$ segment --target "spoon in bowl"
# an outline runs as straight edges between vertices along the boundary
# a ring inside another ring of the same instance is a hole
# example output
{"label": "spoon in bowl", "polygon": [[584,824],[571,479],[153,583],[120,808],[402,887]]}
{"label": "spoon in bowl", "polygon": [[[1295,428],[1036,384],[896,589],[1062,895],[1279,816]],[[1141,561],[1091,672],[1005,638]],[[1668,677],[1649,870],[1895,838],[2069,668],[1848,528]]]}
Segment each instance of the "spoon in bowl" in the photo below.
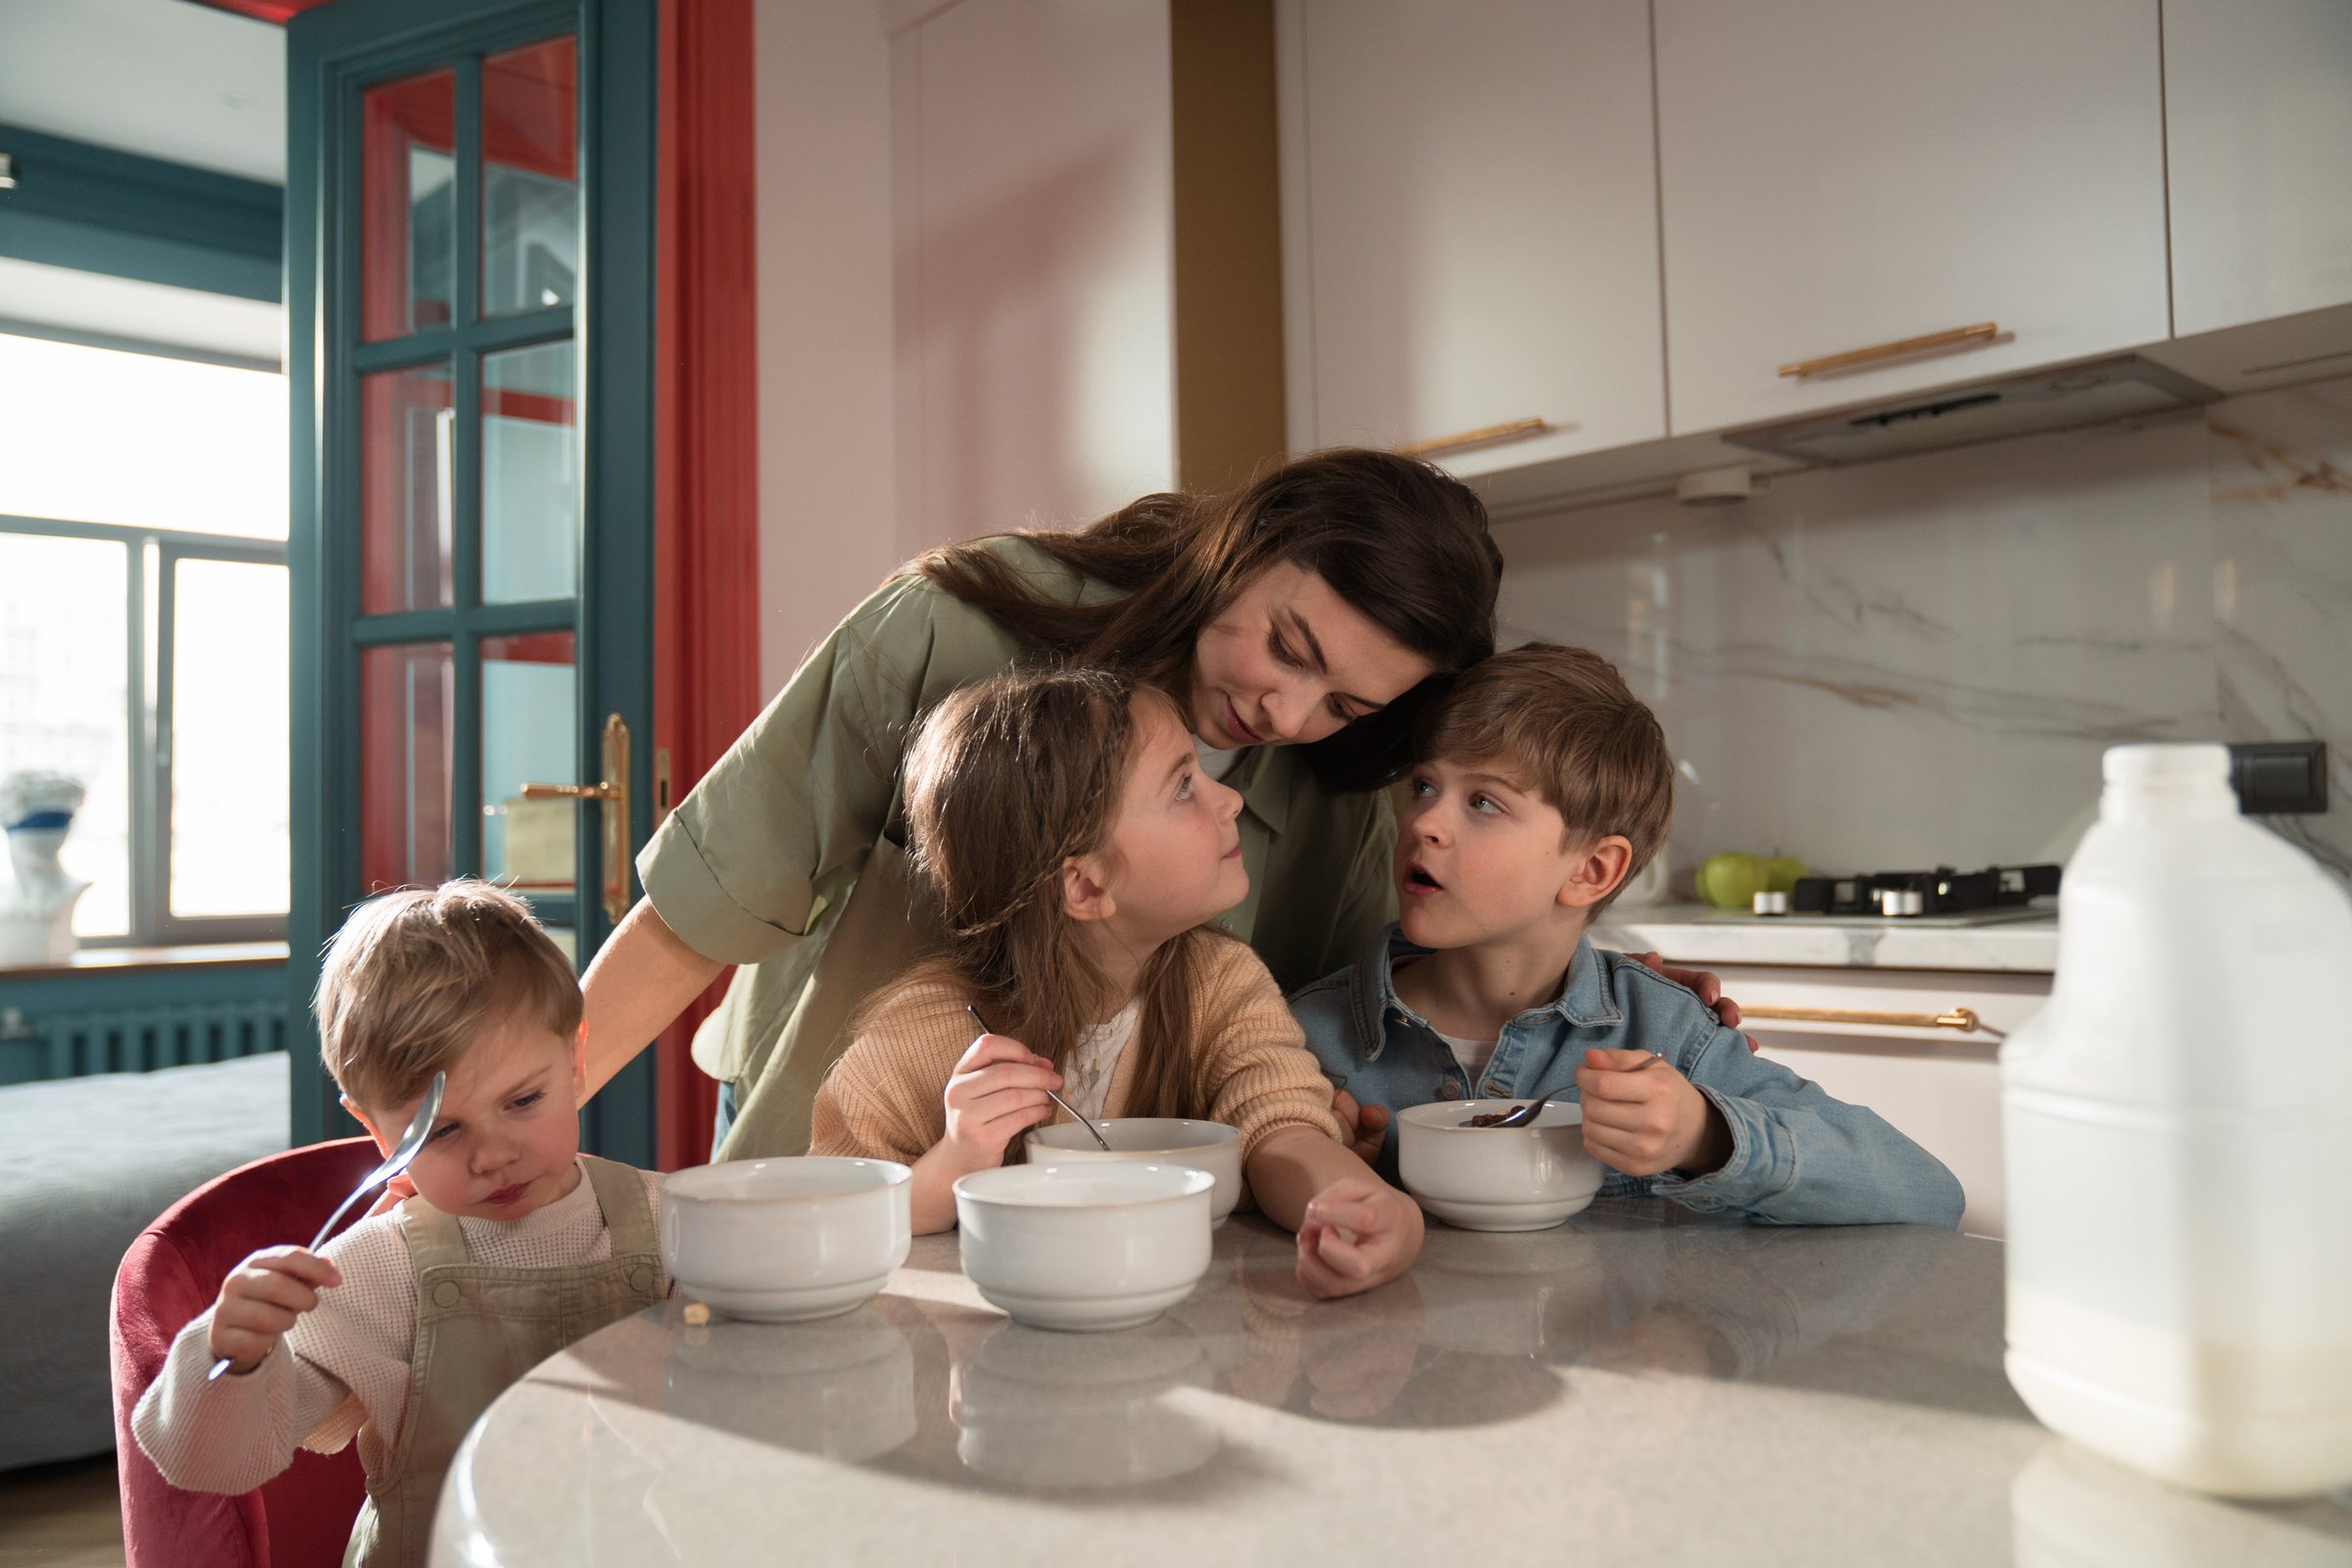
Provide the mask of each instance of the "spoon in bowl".
{"label": "spoon in bowl", "polygon": [[[1046,1092],[1054,1102],[1084,1126],[1104,1152],[1111,1152],[1111,1147],[1100,1130],[1088,1117],[1049,1088]],[[984,1034],[994,1033],[978,1012],[975,1005],[967,1004],[966,1009],[974,1019]]]}
{"label": "spoon in bowl", "polygon": [[[391,1153],[364,1178],[316,1235],[308,1250],[316,1253],[353,1206],[367,1194],[405,1171],[420,1151],[438,1115],[446,1086],[446,1072],[437,1070],[418,1108]],[[217,1381],[231,1365],[230,1357],[216,1359],[207,1375],[207,1383]]]}
{"label": "spoon in bowl", "polygon": [[[1563,1090],[1547,1091],[1527,1104],[1518,1105],[1495,1121],[1483,1123],[1485,1127],[1491,1129],[1523,1127],[1531,1124],[1540,1114],[1547,1102]],[[1663,1060],[1662,1056],[1653,1054],[1633,1071],[1642,1071]],[[1482,1125],[1474,1120],[1463,1125]]]}

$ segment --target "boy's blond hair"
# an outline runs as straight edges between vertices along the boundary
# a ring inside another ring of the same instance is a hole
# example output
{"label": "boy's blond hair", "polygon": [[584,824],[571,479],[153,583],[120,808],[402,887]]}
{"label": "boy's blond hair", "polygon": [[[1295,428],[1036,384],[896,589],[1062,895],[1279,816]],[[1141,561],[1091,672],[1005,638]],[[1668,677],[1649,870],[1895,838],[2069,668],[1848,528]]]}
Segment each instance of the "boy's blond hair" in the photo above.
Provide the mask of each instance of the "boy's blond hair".
{"label": "boy's blond hair", "polygon": [[354,910],[327,948],[314,1004],[324,1063],[347,1098],[370,1109],[402,1106],[421,1093],[436,1071],[450,1068],[481,1030],[519,1016],[570,1042],[581,1023],[582,998],[572,966],[519,899],[484,882],[463,878],[434,889],[403,890],[371,900]]}
{"label": "boy's blond hair", "polygon": [[1463,765],[1484,762],[1522,785],[1562,814],[1568,846],[1615,833],[1628,839],[1632,854],[1623,879],[1592,911],[1603,909],[1662,848],[1672,816],[1674,763],[1655,714],[1631,692],[1613,664],[1589,650],[1534,642],[1488,658],[1460,675],[1421,726],[1417,756]]}

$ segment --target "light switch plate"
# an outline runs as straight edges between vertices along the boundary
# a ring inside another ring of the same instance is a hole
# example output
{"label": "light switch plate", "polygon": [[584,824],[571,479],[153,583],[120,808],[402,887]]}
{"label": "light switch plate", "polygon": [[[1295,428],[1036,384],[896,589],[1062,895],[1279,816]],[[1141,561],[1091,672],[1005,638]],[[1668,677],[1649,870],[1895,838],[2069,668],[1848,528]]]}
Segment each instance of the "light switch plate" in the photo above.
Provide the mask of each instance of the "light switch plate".
{"label": "light switch plate", "polygon": [[2327,750],[2325,741],[2304,741],[2233,744],[2229,747],[2231,760],[2231,782],[2243,811],[2249,815],[2326,812],[2327,808]]}

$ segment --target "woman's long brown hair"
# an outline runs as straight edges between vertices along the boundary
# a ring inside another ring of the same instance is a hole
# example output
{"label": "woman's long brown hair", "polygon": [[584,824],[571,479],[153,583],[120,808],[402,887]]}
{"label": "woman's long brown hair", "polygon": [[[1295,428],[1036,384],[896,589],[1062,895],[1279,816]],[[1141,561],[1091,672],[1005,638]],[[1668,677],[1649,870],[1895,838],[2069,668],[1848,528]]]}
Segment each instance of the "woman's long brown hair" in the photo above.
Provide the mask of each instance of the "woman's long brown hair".
{"label": "woman's long brown hair", "polygon": [[[1135,710],[1141,703],[1172,703],[1165,694],[1110,670],[1067,666],[1010,671],[954,693],[924,717],[906,755],[906,814],[914,865],[936,899],[947,933],[944,950],[868,1002],[853,1024],[907,987],[943,980],[971,995],[991,1025],[1060,1067],[1086,1031],[1121,1004],[1064,907],[1062,872],[1067,859],[1102,850],[1109,841],[1136,743]],[[1161,946],[1140,975],[1135,1090],[1128,1102],[1136,1115],[1203,1116],[1190,1068],[1191,1002],[1205,944],[1231,939],[1200,927]]]}
{"label": "woman's long brown hair", "polygon": [[1122,591],[1116,600],[1082,606],[1042,594],[1027,576],[983,540],[933,550],[908,567],[1056,657],[1121,670],[1184,698],[1200,632],[1262,569],[1285,561],[1320,574],[1344,600],[1434,667],[1434,677],[1383,710],[1305,749],[1317,779],[1332,790],[1377,788],[1407,766],[1413,722],[1445,680],[1494,652],[1495,606],[1501,564],[1481,501],[1468,488],[1424,462],[1378,450],[1337,449],[1294,460],[1241,489],[1211,495],[1149,495],[1076,533],[1026,529],[1017,535],[1070,569]]}

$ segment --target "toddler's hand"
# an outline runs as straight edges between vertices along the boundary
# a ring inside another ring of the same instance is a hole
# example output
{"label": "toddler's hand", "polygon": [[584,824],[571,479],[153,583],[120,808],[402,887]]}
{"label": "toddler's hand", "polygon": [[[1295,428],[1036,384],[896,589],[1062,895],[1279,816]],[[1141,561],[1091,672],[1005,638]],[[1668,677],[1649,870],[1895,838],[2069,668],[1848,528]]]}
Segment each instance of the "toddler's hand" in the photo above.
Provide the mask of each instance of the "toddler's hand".
{"label": "toddler's hand", "polygon": [[1407,1271],[1416,1257],[1423,1238],[1423,1220],[1418,1206],[1402,1193],[1376,1179],[1348,1177],[1331,1184],[1310,1200],[1297,1235],[1297,1273],[1301,1284],[1314,1296],[1328,1299],[1368,1290]]}
{"label": "toddler's hand", "polygon": [[1391,1120],[1388,1108],[1380,1105],[1360,1106],[1344,1088],[1335,1092],[1332,1109],[1352,1152],[1368,1166],[1375,1165]]}
{"label": "toddler's hand", "polygon": [[1663,1057],[1640,1050],[1587,1050],[1575,1076],[1584,1108],[1583,1137],[1586,1149],[1604,1163],[1627,1175],[1647,1176],[1674,1169],[1695,1176],[1720,1168],[1731,1152],[1730,1132],[1713,1104]]}
{"label": "toddler's hand", "polygon": [[1046,1090],[1060,1088],[1062,1076],[1045,1059],[1011,1037],[983,1033],[959,1059],[945,1091],[946,1134],[943,1142],[956,1167],[970,1172],[1000,1165],[1005,1149],[1017,1133],[1051,1119],[1054,1107]]}
{"label": "toddler's hand", "polygon": [[[1736,1003],[1722,994],[1720,978],[1711,971],[1668,967],[1658,953],[1653,951],[1634,956],[1640,962],[1694,993],[1704,1004],[1711,1008],[1725,1027],[1737,1027],[1741,1017],[1741,1011]],[[1750,1051],[1756,1048],[1751,1040]]]}
{"label": "toddler's hand", "polygon": [[299,1316],[318,1306],[319,1291],[340,1285],[340,1274],[333,1263],[300,1247],[265,1249],[250,1255],[225,1280],[217,1301],[208,1336],[209,1348],[216,1359],[228,1359],[233,1373],[243,1374],[256,1368]]}

